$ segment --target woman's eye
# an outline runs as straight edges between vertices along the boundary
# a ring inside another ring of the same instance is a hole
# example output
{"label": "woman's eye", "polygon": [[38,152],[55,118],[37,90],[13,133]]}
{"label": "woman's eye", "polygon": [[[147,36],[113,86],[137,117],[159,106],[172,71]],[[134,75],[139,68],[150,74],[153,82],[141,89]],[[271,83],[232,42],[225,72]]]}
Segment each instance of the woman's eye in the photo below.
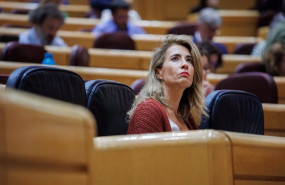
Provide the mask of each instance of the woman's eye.
{"label": "woman's eye", "polygon": [[192,63],[192,59],[190,58],[186,59],[187,62]]}
{"label": "woman's eye", "polygon": [[172,57],[172,59],[170,60],[174,61],[178,61],[180,59],[177,57]]}

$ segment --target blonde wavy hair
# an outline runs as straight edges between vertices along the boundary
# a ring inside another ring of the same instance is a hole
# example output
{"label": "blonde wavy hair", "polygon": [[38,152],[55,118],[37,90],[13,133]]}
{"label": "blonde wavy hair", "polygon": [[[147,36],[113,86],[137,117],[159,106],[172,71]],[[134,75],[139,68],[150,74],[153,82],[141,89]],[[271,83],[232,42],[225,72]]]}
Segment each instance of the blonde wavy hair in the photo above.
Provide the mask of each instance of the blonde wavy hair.
{"label": "blonde wavy hair", "polygon": [[274,44],[265,52],[262,62],[264,63],[266,70],[268,73],[274,76],[280,76],[281,73],[280,64],[282,61],[283,57],[285,54],[285,44],[283,44],[279,42],[278,42]]}
{"label": "blonde wavy hair", "polygon": [[135,101],[131,109],[127,114],[130,119],[138,105],[143,101],[148,98],[152,98],[160,102],[163,106],[167,107],[169,106],[165,100],[164,94],[162,86],[162,82],[156,77],[156,70],[162,68],[165,57],[165,53],[170,46],[176,45],[180,45],[186,47],[189,51],[193,59],[194,73],[193,82],[191,87],[185,89],[182,96],[179,106],[178,110],[184,121],[187,122],[191,113],[196,123],[200,123],[201,115],[203,114],[207,116],[207,114],[204,110],[205,107],[204,102],[204,98],[202,92],[202,74],[203,76],[201,61],[201,56],[199,51],[196,46],[191,40],[189,36],[183,35],[171,35],[167,35],[161,46],[154,51],[145,84]]}

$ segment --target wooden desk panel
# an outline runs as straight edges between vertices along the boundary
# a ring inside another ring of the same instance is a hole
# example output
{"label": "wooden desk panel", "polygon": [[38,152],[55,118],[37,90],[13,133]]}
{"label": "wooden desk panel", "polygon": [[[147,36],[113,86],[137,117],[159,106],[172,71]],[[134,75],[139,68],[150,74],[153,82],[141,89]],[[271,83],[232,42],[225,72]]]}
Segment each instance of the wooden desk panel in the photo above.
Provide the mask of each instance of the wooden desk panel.
{"label": "wooden desk panel", "polygon": [[[70,46],[72,46],[78,44],[87,48],[92,48],[94,40],[97,37],[91,33],[86,32],[72,31],[66,31],[60,30],[57,35],[64,39],[66,43]],[[135,34],[131,36],[135,42],[137,51],[138,50],[145,51],[152,51],[156,48],[160,46],[162,42],[166,35],[150,34]],[[261,38],[251,37],[232,37],[222,36],[218,36],[214,38],[214,41],[222,43],[226,46],[230,54],[231,53],[233,52],[235,46],[240,43],[257,43],[260,39]],[[28,29],[12,28],[2,28],[4,27],[0,28],[0,34],[13,35],[18,35],[23,32],[27,30]]]}
{"label": "wooden desk panel", "polygon": [[[137,25],[142,27],[149,34],[166,34],[169,28],[173,27],[178,23],[174,21],[151,21],[141,20],[134,23]],[[86,28],[91,29],[99,23],[100,21],[99,19],[89,18],[83,18],[70,17],[66,18],[65,23],[61,28],[61,30],[76,31],[81,28]],[[4,24],[9,23],[19,25],[29,25],[28,19],[28,15],[23,15],[11,14],[1,13],[0,16],[0,26]]]}
{"label": "wooden desk panel", "polygon": [[[16,9],[21,10],[25,10],[29,11],[38,7],[38,4],[36,3],[18,2],[12,2],[2,1],[1,3],[0,1],[0,6],[2,10],[2,13],[10,13],[11,11]],[[60,5],[60,10],[67,13],[69,17],[85,17],[86,12],[90,11],[90,6],[88,5],[75,5],[69,4],[71,5]]]}
{"label": "wooden desk panel", "polygon": [[91,175],[92,153],[92,139],[94,135],[95,125],[94,119],[90,112],[82,107],[27,93],[13,90],[6,89],[5,91],[0,91],[0,144],[1,148],[0,153],[0,158],[1,184],[27,184],[31,185],[44,184],[50,185],[54,184],[71,185],[92,185]]}

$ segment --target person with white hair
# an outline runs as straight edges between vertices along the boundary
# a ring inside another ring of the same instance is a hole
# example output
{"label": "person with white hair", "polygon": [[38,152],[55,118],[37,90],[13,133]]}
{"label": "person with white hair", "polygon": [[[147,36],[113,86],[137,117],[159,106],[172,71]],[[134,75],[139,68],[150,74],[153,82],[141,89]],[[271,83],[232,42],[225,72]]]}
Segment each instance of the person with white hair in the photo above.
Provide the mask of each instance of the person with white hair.
{"label": "person with white hair", "polygon": [[216,10],[212,8],[204,8],[200,13],[198,19],[198,26],[196,31],[194,34],[193,38],[193,42],[198,43],[207,42],[211,42],[220,50],[222,54],[228,54],[228,52],[226,48],[223,44],[213,42],[213,38],[216,34],[222,23],[221,17],[220,16]]}

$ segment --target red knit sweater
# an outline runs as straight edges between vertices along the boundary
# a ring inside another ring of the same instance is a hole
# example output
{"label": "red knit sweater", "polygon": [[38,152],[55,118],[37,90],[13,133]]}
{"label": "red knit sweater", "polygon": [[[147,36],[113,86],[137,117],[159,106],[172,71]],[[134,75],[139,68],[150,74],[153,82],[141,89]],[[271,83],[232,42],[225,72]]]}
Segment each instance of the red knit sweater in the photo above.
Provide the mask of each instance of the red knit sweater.
{"label": "red knit sweater", "polygon": [[[149,98],[139,104],[133,114],[130,121],[128,129],[128,134],[139,134],[144,133],[163,132],[170,132],[172,131],[168,117],[164,108],[159,102],[151,98]],[[188,122],[187,125],[190,130],[198,129],[192,117],[190,117]]]}

